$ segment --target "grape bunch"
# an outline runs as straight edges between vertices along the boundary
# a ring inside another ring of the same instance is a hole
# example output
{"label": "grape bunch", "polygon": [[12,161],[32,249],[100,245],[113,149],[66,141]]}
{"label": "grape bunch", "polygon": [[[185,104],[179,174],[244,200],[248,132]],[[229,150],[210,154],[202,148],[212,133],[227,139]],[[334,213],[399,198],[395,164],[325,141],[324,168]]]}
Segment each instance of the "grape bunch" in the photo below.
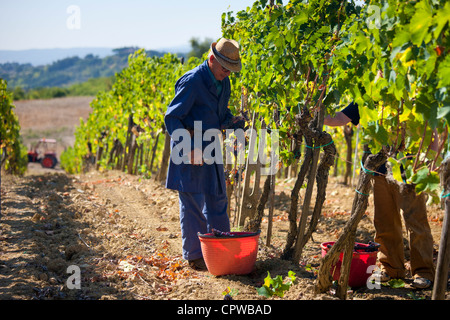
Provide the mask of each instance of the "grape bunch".
{"label": "grape bunch", "polygon": [[215,237],[230,237],[235,236],[232,233],[228,232],[223,232],[219,230],[212,228],[212,232]]}
{"label": "grape bunch", "polygon": [[369,241],[368,244],[368,246],[363,246],[358,244],[354,246],[354,251],[361,252],[373,252],[378,251],[378,249],[380,246],[381,245],[375,242]]}
{"label": "grape bunch", "polygon": [[229,170],[229,169],[224,170],[225,178],[226,176],[227,181],[232,182],[230,181],[236,182],[239,180],[239,176],[240,176],[240,181],[243,181],[244,177],[245,167],[245,165],[240,167],[241,174],[239,175],[239,170],[237,169],[233,169]]}

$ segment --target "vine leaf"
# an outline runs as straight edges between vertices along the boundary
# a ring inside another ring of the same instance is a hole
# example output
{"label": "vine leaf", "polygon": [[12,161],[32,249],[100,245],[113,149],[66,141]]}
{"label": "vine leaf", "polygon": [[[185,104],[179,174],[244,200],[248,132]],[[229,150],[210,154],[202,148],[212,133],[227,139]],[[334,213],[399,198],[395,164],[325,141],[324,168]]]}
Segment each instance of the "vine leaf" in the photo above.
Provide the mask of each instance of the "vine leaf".
{"label": "vine leaf", "polygon": [[405,287],[405,282],[401,279],[392,279],[388,281],[387,284],[388,285],[392,288],[396,289]]}
{"label": "vine leaf", "polygon": [[392,172],[393,176],[396,181],[402,182],[403,180],[401,173],[401,163],[392,158],[387,159],[390,163],[392,167]]}
{"label": "vine leaf", "polygon": [[417,193],[425,192],[429,192],[431,193],[439,188],[440,184],[440,180],[439,176],[437,172],[430,172],[428,168],[426,167],[417,171],[411,178],[412,183],[416,183],[416,189]]}

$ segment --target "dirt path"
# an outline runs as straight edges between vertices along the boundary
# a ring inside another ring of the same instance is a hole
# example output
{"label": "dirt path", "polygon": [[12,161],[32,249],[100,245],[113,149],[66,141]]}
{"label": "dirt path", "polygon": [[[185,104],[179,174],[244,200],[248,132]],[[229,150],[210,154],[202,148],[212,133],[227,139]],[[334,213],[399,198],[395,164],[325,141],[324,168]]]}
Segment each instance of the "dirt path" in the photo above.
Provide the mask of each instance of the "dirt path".
{"label": "dirt path", "polygon": [[[320,242],[337,240],[343,226],[349,217],[353,195],[352,188],[341,186],[334,177],[329,184],[329,191],[319,226],[304,251],[304,256],[299,267],[279,258],[285,241],[288,228],[287,214],[292,181],[279,181],[276,190],[272,246],[266,247],[267,218],[264,219],[255,269],[251,274],[243,276],[232,275],[216,277],[207,272],[192,271],[181,257],[181,241],[178,217],[178,195],[151,180],[116,172],[101,173],[96,171],[81,175],[67,175],[61,171],[45,172],[34,166],[24,177],[2,176],[1,185],[0,250],[0,299],[34,299],[91,300],[104,299],[163,300],[174,299],[201,300],[206,299],[223,300],[223,291],[229,288],[238,293],[233,299],[240,300],[264,300],[255,290],[262,285],[269,270],[272,277],[279,275],[285,277],[290,270],[296,273],[297,280],[282,299],[332,299],[332,295],[313,296],[313,286],[320,260]],[[395,289],[388,286],[372,290],[365,288],[354,289],[350,298],[367,300],[382,299],[431,299],[431,290],[412,290],[409,279],[405,279],[405,288]],[[369,211],[359,226],[358,241],[367,242],[374,239],[371,201]],[[429,215],[436,248],[439,241],[443,211],[438,208],[432,208]],[[73,280],[77,270],[81,273],[79,290]]]}

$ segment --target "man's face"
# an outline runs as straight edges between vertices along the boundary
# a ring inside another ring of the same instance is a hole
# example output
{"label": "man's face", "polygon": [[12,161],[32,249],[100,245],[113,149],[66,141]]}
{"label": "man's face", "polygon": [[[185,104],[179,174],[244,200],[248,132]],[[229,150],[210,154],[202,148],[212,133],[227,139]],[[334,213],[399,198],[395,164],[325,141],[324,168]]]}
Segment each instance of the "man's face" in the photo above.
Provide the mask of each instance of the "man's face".
{"label": "man's face", "polygon": [[230,75],[231,71],[221,66],[221,64],[217,61],[213,55],[211,55],[210,58],[209,63],[210,61],[209,65],[213,74],[216,79],[217,80],[221,81]]}

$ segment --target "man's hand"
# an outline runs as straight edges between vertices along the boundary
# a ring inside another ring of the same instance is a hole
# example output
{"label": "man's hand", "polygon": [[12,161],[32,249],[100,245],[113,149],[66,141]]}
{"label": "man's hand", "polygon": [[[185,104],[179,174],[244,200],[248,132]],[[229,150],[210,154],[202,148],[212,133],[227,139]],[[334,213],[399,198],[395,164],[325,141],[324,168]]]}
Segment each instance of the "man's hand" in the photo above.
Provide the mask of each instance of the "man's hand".
{"label": "man's hand", "polygon": [[339,126],[343,126],[351,122],[351,119],[348,117],[342,112],[337,112],[334,117],[328,116],[327,115],[324,119],[324,123],[325,125],[334,127]]}
{"label": "man's hand", "polygon": [[232,118],[227,121],[227,122],[222,124],[221,128],[222,130],[229,129],[235,129],[233,130],[240,129],[245,129],[245,118],[242,116],[233,116]]}
{"label": "man's hand", "polygon": [[198,166],[202,166],[203,164],[203,155],[201,150],[199,149],[193,149],[190,154],[190,164]]}
{"label": "man's hand", "polygon": [[244,117],[242,116],[234,116],[232,120],[233,126],[236,129],[244,129],[245,127],[245,121],[246,121]]}

